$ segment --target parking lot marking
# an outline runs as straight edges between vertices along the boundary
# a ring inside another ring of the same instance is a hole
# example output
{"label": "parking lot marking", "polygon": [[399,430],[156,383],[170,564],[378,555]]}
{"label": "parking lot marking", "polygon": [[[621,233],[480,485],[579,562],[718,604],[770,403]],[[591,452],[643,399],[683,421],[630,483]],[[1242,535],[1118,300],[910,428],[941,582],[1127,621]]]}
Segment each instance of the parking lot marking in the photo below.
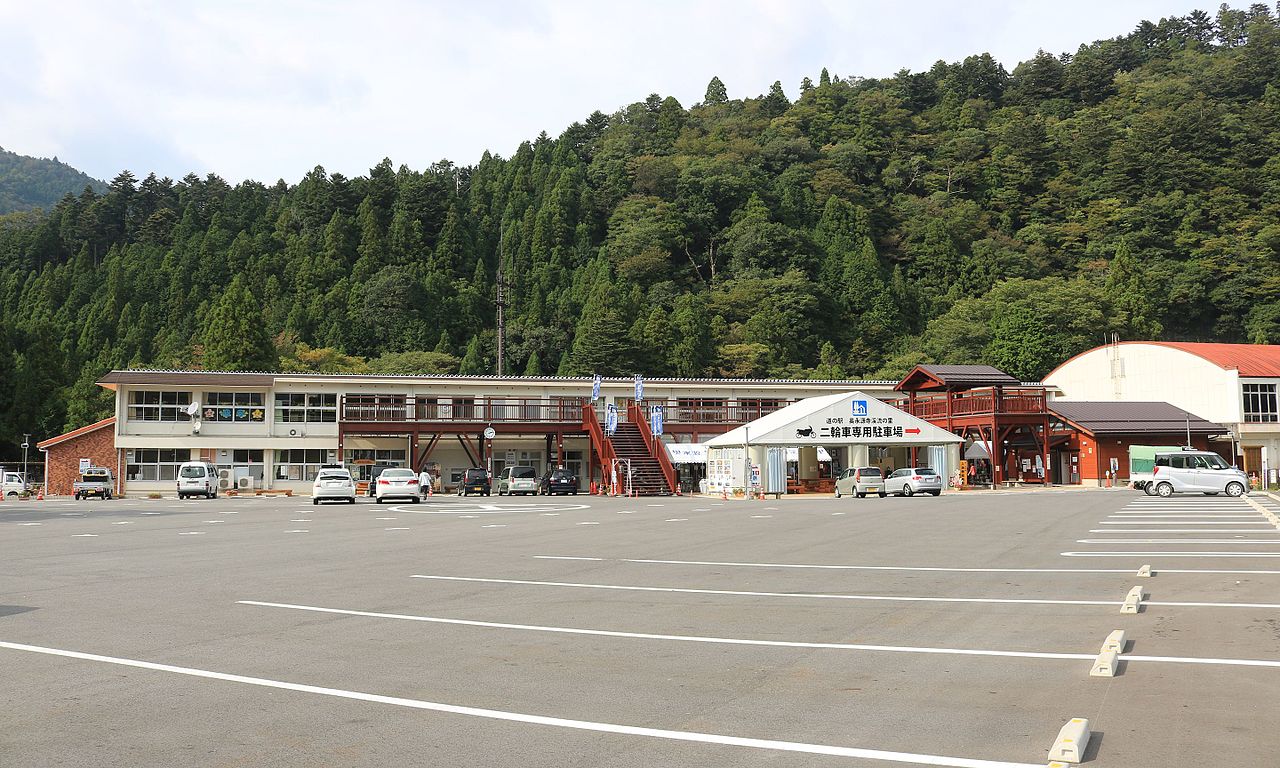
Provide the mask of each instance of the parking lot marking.
{"label": "parking lot marking", "polygon": [[37,522],[18,522],[17,525],[22,526],[38,526],[43,525],[43,523]]}
{"label": "parking lot marking", "polygon": [[[1091,653],[1048,652],[974,649],[801,641],[765,640],[706,636],[645,633],[486,621],[356,610],[252,600],[238,600],[238,604],[253,606],[352,616],[485,628],[618,638],[714,644],[849,651],[857,651],[1061,660],[1093,660],[1097,654]],[[1157,656],[1120,654],[1124,661],[1280,668],[1280,660]]]}
{"label": "parking lot marking", "polygon": [[456,705],[281,681],[67,650],[0,641],[0,647],[9,649],[223,681],[466,716],[588,731],[748,748],[959,768],[1043,768],[1045,762],[1022,763],[933,755],[754,738],[586,721]]}
{"label": "parking lot marking", "polygon": [[497,528],[508,527],[504,524],[487,524],[482,526],[482,528]]}
{"label": "parking lot marking", "polygon": [[1106,525],[1219,525],[1253,525],[1258,523],[1252,520],[1236,521],[1206,520],[1190,520],[1166,521],[1139,519],[1141,520],[1111,521],[1100,521],[1099,524]]}
{"label": "parking lot marking", "polygon": [[386,527],[383,531],[390,531],[411,530],[407,527]]}
{"label": "parking lot marking", "polygon": [[771,515],[751,515],[751,518],[756,519],[768,519],[774,517]]}
{"label": "parking lot marking", "polygon": [[[110,524],[115,525],[122,525],[133,524],[132,521],[117,521]],[[223,522],[221,521],[203,521],[206,522]]]}
{"label": "parking lot marking", "polygon": [[[1189,551],[1172,551],[1162,552],[1140,551],[1097,551],[1093,552],[1061,552],[1059,556],[1070,557],[1133,557],[1137,556],[1148,557],[1225,557],[1248,558],[1271,558],[1280,557],[1280,553],[1269,553],[1251,552],[1247,553],[1233,552]],[[1176,572],[1161,568],[1161,573],[1167,573]],[[1225,571],[1222,573],[1237,573],[1234,571]],[[1252,571],[1249,573],[1265,573]]]}
{"label": "parking lot marking", "polygon": [[709,594],[734,596],[793,598],[863,601],[950,603],[1061,605],[1103,606],[1119,606],[1122,602],[1114,600],[1082,600],[1018,598],[957,597],[865,595],[822,593],[747,591],[580,583],[414,574],[412,578],[448,581],[597,589],[692,594]]}
{"label": "parking lot marking", "polygon": [[[886,566],[831,564],[756,563],[750,562],[715,561],[694,561],[680,560],[619,558],[618,562],[645,564],[684,565],[720,567],[735,567],[836,570],[904,571],[927,572],[975,573],[1131,573],[1133,569],[1060,569],[1038,568],[971,568],[904,566]],[[534,555],[535,558],[550,559],[549,556]]]}
{"label": "parking lot marking", "polygon": [[292,529],[288,530],[285,530],[284,533],[309,533],[309,530],[305,529]]}
{"label": "parking lot marking", "polygon": [[186,531],[184,532],[178,532],[177,536],[178,535],[203,535],[207,532],[201,531]]}
{"label": "parking lot marking", "polygon": [[1219,530],[1189,529],[1092,529],[1090,534],[1269,534],[1276,529],[1223,529]]}
{"label": "parking lot marking", "polygon": [[1159,544],[1173,543],[1178,544],[1265,544],[1280,545],[1280,539],[1272,538],[1268,539],[1260,538],[1219,539],[1175,538],[1135,538],[1131,539],[1119,538],[1109,539],[1088,539],[1076,540],[1076,543],[1105,544],[1130,543]]}
{"label": "parking lot marking", "polygon": [[606,558],[590,557],[556,556],[534,556],[543,559],[559,560],[582,561],[604,561]]}
{"label": "parking lot marking", "polygon": [[300,518],[298,519],[291,519],[290,522],[310,522],[313,520],[304,518]]}
{"label": "parking lot marking", "polygon": [[225,523],[225,520],[206,520],[201,523],[208,524],[218,524]]}
{"label": "parking lot marking", "polygon": [[393,517],[375,517],[375,520],[382,521],[393,521],[398,519],[394,517]]}
{"label": "parking lot marking", "polygon": [[685,518],[671,518],[664,521],[669,522],[681,522],[686,521],[689,519]]}
{"label": "parking lot marking", "polygon": [[580,522],[576,524],[578,525],[596,525],[600,524],[596,521],[583,521],[585,522]]}
{"label": "parking lot marking", "polygon": [[99,534],[85,533],[78,534],[72,534],[71,537],[97,537]]}

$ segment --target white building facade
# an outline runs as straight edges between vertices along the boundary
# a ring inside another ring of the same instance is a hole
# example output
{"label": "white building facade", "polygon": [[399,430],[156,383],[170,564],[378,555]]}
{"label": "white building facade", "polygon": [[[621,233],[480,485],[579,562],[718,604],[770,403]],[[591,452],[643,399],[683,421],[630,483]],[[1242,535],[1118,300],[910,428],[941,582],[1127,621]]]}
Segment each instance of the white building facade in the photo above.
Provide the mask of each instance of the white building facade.
{"label": "white building facade", "polygon": [[1280,411],[1277,398],[1280,387],[1280,345],[1256,345],[1178,342],[1124,342],[1099,347],[1071,358],[1045,377],[1045,383],[1058,388],[1062,400],[1129,401],[1165,401],[1205,419],[1228,427],[1232,434],[1224,439],[1221,452],[1233,458],[1247,473],[1262,473],[1264,452],[1268,469],[1274,473],[1280,461]]}
{"label": "white building facade", "polygon": [[[208,460],[226,472],[230,485],[241,491],[268,489],[308,492],[321,464],[345,464],[362,480],[378,467],[399,466],[431,470],[447,491],[469,466],[487,466],[496,474],[505,466],[568,467],[585,480],[593,466],[592,442],[583,424],[594,386],[591,378],[527,377],[402,376],[126,370],[110,372],[99,383],[115,392],[117,468],[128,493],[172,492],[178,465],[187,460]],[[641,405],[664,407],[664,442],[696,444],[803,398],[859,390],[877,397],[893,398],[893,382],[696,379],[644,379]],[[611,403],[624,415],[636,396],[634,379],[603,378],[594,409],[600,420]]]}

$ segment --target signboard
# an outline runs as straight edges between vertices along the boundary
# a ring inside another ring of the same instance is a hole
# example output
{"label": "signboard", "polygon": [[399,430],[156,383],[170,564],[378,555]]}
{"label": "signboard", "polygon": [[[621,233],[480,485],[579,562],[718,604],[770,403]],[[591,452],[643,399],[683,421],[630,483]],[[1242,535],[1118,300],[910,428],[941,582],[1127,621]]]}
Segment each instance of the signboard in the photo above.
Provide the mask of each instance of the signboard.
{"label": "signboard", "polygon": [[851,402],[852,410],[852,416],[868,416],[868,402],[865,400],[854,400]]}
{"label": "signboard", "polygon": [[663,434],[664,420],[664,406],[659,405],[652,407],[651,414],[651,431],[656,436],[660,436]]}
{"label": "signboard", "polygon": [[634,399],[637,403],[643,401],[643,377],[639,374],[635,374],[635,395]]}
{"label": "signboard", "polygon": [[591,401],[595,402],[599,400],[602,377],[598,374],[594,376],[593,381]]}
{"label": "signboard", "polygon": [[80,457],[79,460],[79,472],[84,473],[88,468],[92,466],[91,459]]}
{"label": "signboard", "polygon": [[618,412],[616,404],[611,403],[607,405],[605,423],[605,432],[611,436],[617,431],[618,417]]}
{"label": "signboard", "polygon": [[761,469],[760,465],[756,463],[751,463],[751,478],[750,483],[752,487],[759,487],[761,484]]}
{"label": "signboard", "polygon": [[1113,477],[1117,476],[1119,464],[1118,463],[1118,458],[1114,457],[1110,457],[1110,472]]}

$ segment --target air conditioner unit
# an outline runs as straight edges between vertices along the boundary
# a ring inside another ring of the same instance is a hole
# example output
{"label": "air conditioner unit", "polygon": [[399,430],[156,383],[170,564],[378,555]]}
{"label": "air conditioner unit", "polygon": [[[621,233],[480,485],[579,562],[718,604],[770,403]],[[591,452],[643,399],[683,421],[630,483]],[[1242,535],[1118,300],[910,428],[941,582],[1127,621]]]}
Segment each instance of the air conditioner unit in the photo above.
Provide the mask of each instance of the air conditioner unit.
{"label": "air conditioner unit", "polygon": [[232,486],[232,481],[228,478],[224,477],[220,477],[218,482],[218,486],[219,490],[229,490]]}
{"label": "air conditioner unit", "polygon": [[290,437],[305,437],[306,435],[304,428],[293,428],[289,430],[288,435]]}
{"label": "air conditioner unit", "polygon": [[223,480],[229,483],[232,481],[232,470],[228,468],[229,469],[218,469],[218,476],[220,480]]}
{"label": "air conditioner unit", "polygon": [[242,477],[237,479],[237,490],[252,490],[254,487],[254,477]]}

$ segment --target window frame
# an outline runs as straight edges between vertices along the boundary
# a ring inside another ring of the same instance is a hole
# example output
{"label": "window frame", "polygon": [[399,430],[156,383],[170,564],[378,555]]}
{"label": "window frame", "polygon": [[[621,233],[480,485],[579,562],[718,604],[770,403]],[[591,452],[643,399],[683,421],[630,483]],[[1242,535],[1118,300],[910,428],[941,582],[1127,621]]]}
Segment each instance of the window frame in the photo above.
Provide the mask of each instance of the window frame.
{"label": "window frame", "polygon": [[1280,385],[1268,382],[1250,382],[1242,384],[1242,410],[1245,423],[1275,423],[1280,421]]}

